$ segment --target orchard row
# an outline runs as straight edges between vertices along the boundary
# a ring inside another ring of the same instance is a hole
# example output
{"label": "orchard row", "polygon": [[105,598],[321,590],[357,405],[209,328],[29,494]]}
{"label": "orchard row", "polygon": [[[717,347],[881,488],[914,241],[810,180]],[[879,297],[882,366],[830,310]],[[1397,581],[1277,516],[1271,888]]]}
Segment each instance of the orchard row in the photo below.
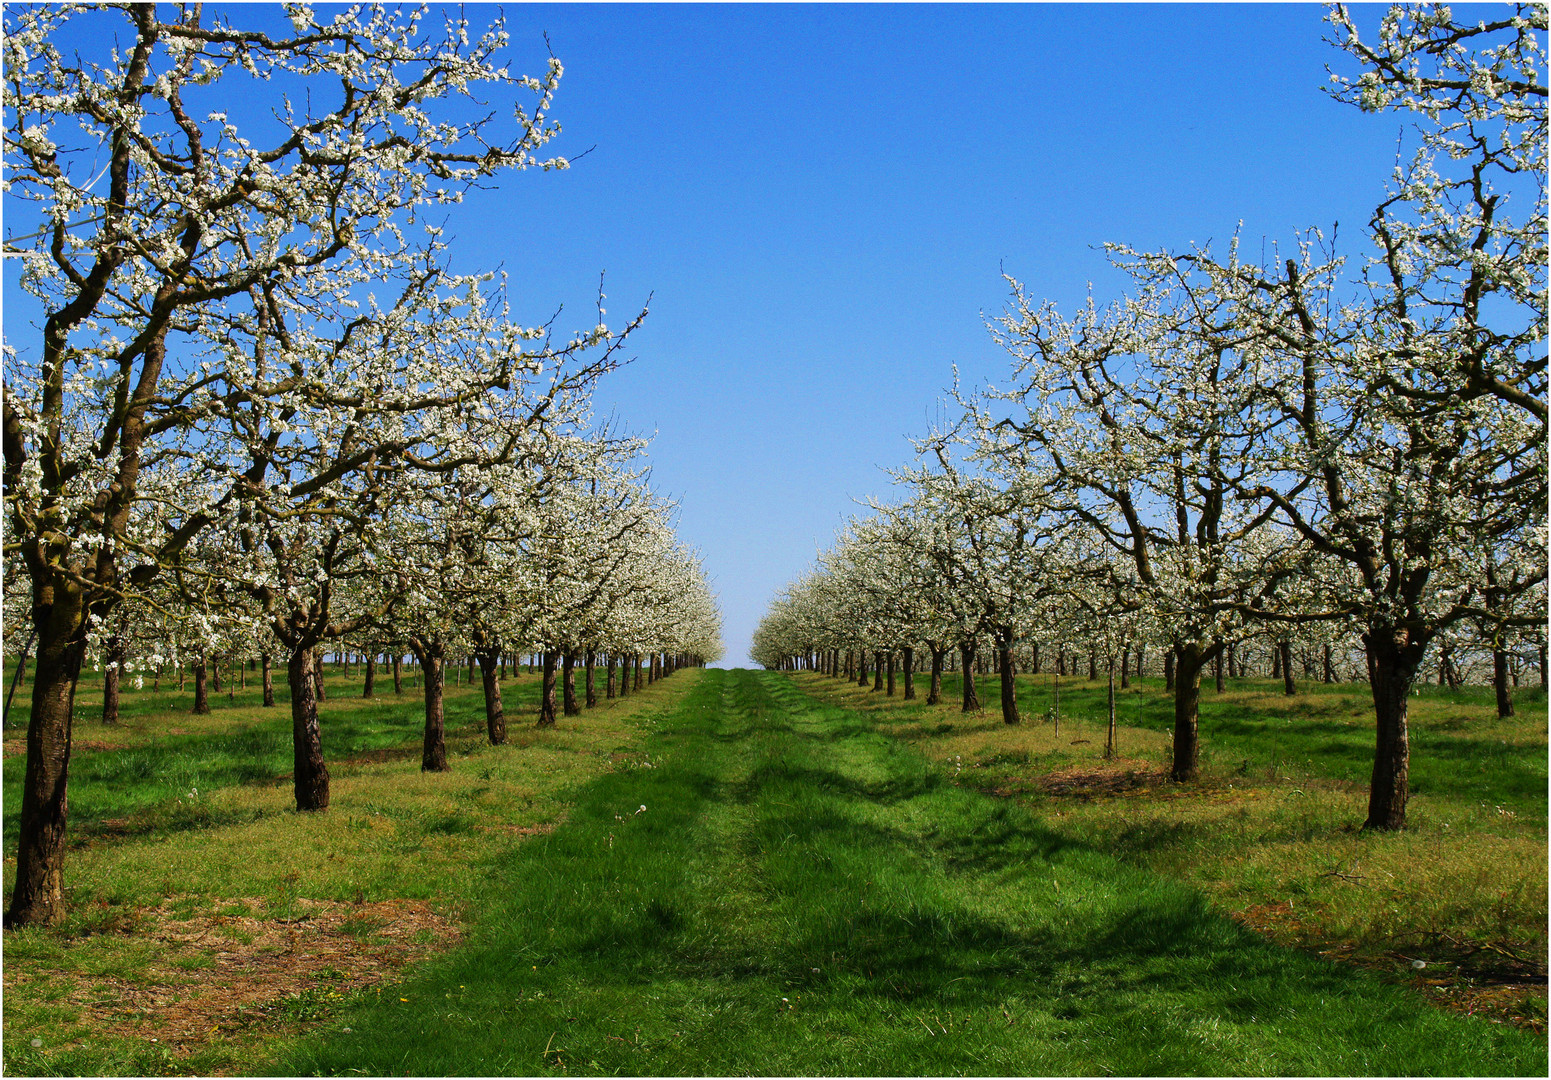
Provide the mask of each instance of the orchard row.
{"label": "orchard row", "polygon": [[[1198,774],[1198,701],[1202,671],[1250,648],[1271,653],[1286,674],[1293,649],[1320,656],[1323,677],[1355,669],[1372,684],[1377,742],[1366,826],[1404,828],[1409,787],[1408,699],[1430,656],[1452,680],[1473,654],[1489,656],[1502,712],[1512,709],[1507,686],[1528,661],[1546,669],[1547,175],[1545,8],[1520,6],[1482,24],[1456,22],[1446,7],[1395,6],[1366,40],[1339,4],[1327,16],[1353,75],[1332,74],[1331,96],[1367,111],[1400,113],[1417,131],[1409,159],[1378,198],[1367,225],[1368,255],[1353,265],[1315,230],[1301,237],[1289,255],[1246,259],[1236,239],[1225,251],[1147,252],[1112,246],[1111,261],[1129,285],[1120,300],[1064,313],[1008,277],[1012,298],[989,330],[1012,357],[1006,381],[974,393],[955,388],[951,419],[917,442],[917,462],[895,474],[902,496],[853,521],[813,570],[779,596],[757,633],[755,659],[769,667],[806,666],[844,675],[899,655],[908,674],[918,652],[930,654],[934,692],[944,656],[955,651],[965,672],[989,648],[1002,674],[1003,718],[1019,722],[1011,685],[1015,665],[1076,650],[1125,673],[1127,657],[1162,654],[1175,700],[1172,778],[1186,782]],[[975,707],[973,681],[965,679],[965,708]]]}
{"label": "orchard row", "polygon": [[[505,26],[397,7],[206,9],[139,5],[5,9],[6,247],[37,310],[38,340],[6,343],[4,387],[5,574],[7,648],[30,646],[33,678],[16,881],[6,925],[53,922],[61,917],[73,698],[84,667],[100,663],[110,674],[266,658],[284,666],[290,690],[299,810],[329,805],[312,673],[318,649],[418,657],[432,690],[449,659],[540,651],[548,672],[594,654],[672,667],[720,655],[719,616],[697,556],[674,538],[671,506],[648,489],[641,442],[591,418],[596,382],[624,362],[623,345],[646,311],[611,328],[603,304],[573,332],[513,320],[504,273],[457,274],[447,228],[465,191],[515,171],[568,167],[543,149],[559,131],[548,115],[563,69],[551,55],[537,77],[514,74]],[[426,768],[443,768],[440,695],[426,695]],[[543,252],[513,252],[525,292],[546,278]],[[554,693],[545,693],[539,722],[554,722]]]}

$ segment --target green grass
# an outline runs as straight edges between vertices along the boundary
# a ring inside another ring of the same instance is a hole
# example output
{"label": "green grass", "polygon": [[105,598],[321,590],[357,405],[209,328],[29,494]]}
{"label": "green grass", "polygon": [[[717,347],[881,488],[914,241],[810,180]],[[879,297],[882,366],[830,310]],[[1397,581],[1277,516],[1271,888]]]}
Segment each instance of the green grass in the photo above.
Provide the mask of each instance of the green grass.
{"label": "green grass", "polygon": [[1024,724],[1009,728],[1001,723],[994,680],[981,680],[982,714],[959,713],[957,676],[946,679],[944,704],[928,708],[816,676],[802,675],[810,692],[864,711],[886,732],[923,750],[956,784],[1019,801],[1065,834],[1097,844],[1130,864],[1189,883],[1274,940],[1348,959],[1416,981],[1410,965],[1417,958],[1428,964],[1424,981],[1434,1000],[1544,1031],[1547,906],[1546,699],[1539,690],[1519,691],[1516,718],[1498,719],[1491,695],[1481,689],[1421,688],[1411,704],[1413,794],[1405,833],[1363,832],[1371,752],[1371,709],[1365,685],[1305,685],[1290,699],[1271,681],[1232,681],[1224,694],[1202,690],[1203,778],[1194,785],[1167,784],[1171,701],[1151,678],[1119,702],[1119,761],[1103,762],[1104,686],[1063,679],[1061,735],[1040,718],[1051,705],[1048,676],[1019,677]]}
{"label": "green grass", "polygon": [[562,829],[490,862],[468,942],[377,1000],[347,1008],[275,1061],[277,1072],[460,1074],[606,1073],[665,1074],[1271,1074],[1545,1073],[1546,1044],[1532,1034],[1431,1009],[1414,991],[1302,952],[1280,948],[1224,917],[1195,889],[1133,865],[1006,800],[991,799],[952,783],[943,768],[854,709],[806,698],[786,675],[710,672],[701,679],[646,746],[658,768],[610,772],[586,787]]}
{"label": "green grass", "polygon": [[[6,934],[4,1067],[27,1074],[326,1073],[508,1074],[585,1073],[1545,1073],[1543,1037],[1433,1008],[1442,938],[1544,955],[1544,724],[1522,700],[1520,719],[1498,723],[1483,703],[1424,693],[1413,712],[1417,769],[1425,747],[1452,747],[1455,772],[1417,794],[1410,833],[1377,837],[1357,831],[1363,793],[1349,776],[1368,735],[1333,719],[1362,705],[1361,687],[1319,689],[1290,705],[1261,684],[1204,700],[1205,780],[1183,788],[1155,782],[1166,753],[1168,705],[1157,686],[1123,704],[1122,761],[1100,762],[1102,687],[1064,686],[1061,738],[1044,722],[1041,679],[1021,680],[1027,723],[1007,730],[993,706],[971,717],[803,675],[688,672],[547,732],[530,727],[536,678],[505,684],[512,745],[486,747],[478,685],[448,689],[450,774],[419,773],[420,695],[360,702],[358,681],[334,677],[322,718],[335,798],[327,815],[290,811],[288,712],[258,709],[257,693],[214,696],[212,717],[187,716],[188,694],[126,693],[124,725],[102,728],[92,686],[80,694],[67,883],[73,913],[63,927]],[[282,976],[261,1001],[221,1006],[222,956],[234,951]],[[214,1031],[152,1043],[162,1011],[189,1000],[208,1012]],[[1370,970],[1315,955],[1333,942],[1371,943]],[[387,980],[363,980],[356,957],[401,944]],[[1427,979],[1392,961],[1400,947],[1428,949]],[[1490,751],[1531,779],[1478,767]],[[14,804],[20,757],[6,760],[7,807]],[[348,950],[309,961],[310,942]]]}
{"label": "green grass", "polygon": [[[102,725],[100,680],[84,681],[77,700],[70,782],[70,832],[73,845],[84,845],[100,839],[237,823],[257,810],[212,799],[221,790],[244,785],[286,783],[293,761],[289,695],[282,679],[276,687],[276,707],[265,709],[255,676],[246,690],[211,695],[212,713],[207,716],[188,715],[193,691],[124,692],[119,726]],[[423,719],[420,690],[408,679],[403,696],[392,694],[391,678],[378,680],[376,698],[361,699],[359,677],[348,680],[336,675],[329,679],[330,696],[321,709],[324,754],[332,764],[395,749],[401,757],[416,756]],[[479,685],[448,686],[445,705],[449,751],[465,748],[483,738],[484,704]],[[4,840],[7,850],[15,850],[25,758],[21,753],[8,753],[4,762]],[[537,680],[504,683],[502,700],[511,724],[521,725],[537,707]],[[7,717],[7,747],[22,748],[29,706],[25,689],[17,694],[14,718]]]}
{"label": "green grass", "polygon": [[[324,746],[333,775],[331,808],[324,814],[296,814],[289,782],[275,777],[290,768],[288,708],[261,709],[256,692],[229,705],[223,693],[208,717],[188,716],[188,696],[126,694],[125,724],[104,729],[82,691],[71,787],[72,833],[65,871],[70,914],[60,927],[6,932],[4,1060],[9,1073],[67,1075],[253,1072],[281,1039],[357,996],[361,957],[308,959],[308,950],[354,945],[368,953],[399,938],[423,952],[448,946],[448,926],[469,919],[492,859],[562,821],[578,787],[601,773],[640,764],[639,746],[663,703],[682,693],[692,671],[543,731],[532,727],[537,678],[527,676],[504,685],[510,742],[501,748],[485,745],[480,687],[448,687],[449,773],[425,775],[418,769],[422,701],[416,692],[362,703],[359,680],[332,679],[330,700],[321,706]],[[248,970],[273,968],[273,990],[239,1009],[224,1001],[228,978],[213,967],[216,951],[237,952]],[[206,999],[210,1023],[191,1037],[156,1041],[158,1003],[192,995]],[[22,757],[6,760],[7,805],[18,805]],[[6,861],[8,891],[16,869],[12,847]],[[428,923],[420,911],[440,912],[443,923]],[[333,912],[332,931],[316,929]],[[248,752],[271,756],[249,763]]]}
{"label": "green grass", "polygon": [[[1280,680],[1235,679],[1219,694],[1207,680],[1202,687],[1199,723],[1203,766],[1210,772],[1245,772],[1317,777],[1366,785],[1371,774],[1374,743],[1373,708],[1367,685],[1299,682],[1296,696],[1284,696]],[[1525,751],[1546,745],[1547,697],[1538,688],[1515,691],[1517,717],[1499,721],[1490,687],[1465,687],[1455,690],[1428,685],[1417,687],[1410,706],[1411,793],[1424,805],[1435,800],[1474,805],[1504,806],[1542,823],[1548,814],[1546,756]],[[1164,744],[1146,741],[1149,749],[1165,744],[1173,729],[1172,696],[1164,694],[1160,678],[1133,679],[1130,690],[1117,691],[1117,723],[1164,737]],[[1106,715],[1106,684],[1066,678],[1059,681],[1063,722],[1102,726]],[[1053,675],[1018,676],[1018,703],[1025,722],[1037,723],[1053,705]],[[976,689],[986,710],[999,716],[997,677],[978,677]],[[944,676],[944,704],[958,703],[961,684],[957,673]]]}

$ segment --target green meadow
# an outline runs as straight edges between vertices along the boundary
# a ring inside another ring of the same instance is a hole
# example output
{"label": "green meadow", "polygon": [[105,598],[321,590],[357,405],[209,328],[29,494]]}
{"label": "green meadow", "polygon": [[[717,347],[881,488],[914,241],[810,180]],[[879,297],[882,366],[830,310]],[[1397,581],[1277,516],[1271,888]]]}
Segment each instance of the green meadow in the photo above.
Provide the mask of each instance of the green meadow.
{"label": "green meadow", "polygon": [[[530,727],[538,679],[526,673],[504,684],[512,744],[487,747],[478,685],[448,687],[449,774],[419,773],[417,692],[361,701],[358,682],[333,675],[322,718],[335,791],[327,814],[290,811],[288,713],[258,708],[253,688],[191,718],[186,695],[128,692],[123,726],[104,730],[83,690],[72,781],[71,918],[61,927],[6,934],[4,1066],[12,1074],[1084,1074],[1544,1075],[1546,807],[1545,697],[1526,692],[1516,719],[1501,721],[1470,693],[1423,695],[1414,709],[1412,830],[1395,837],[1361,833],[1366,728],[1360,686],[1312,687],[1286,700],[1267,683],[1235,684],[1203,705],[1204,779],[1194,786],[1163,783],[1167,701],[1150,681],[1122,697],[1119,757],[1103,760],[1103,685],[1068,682],[1057,735],[1044,678],[1020,678],[1023,725],[876,693],[815,675],[688,670],[542,732]],[[22,761],[9,725],[5,776],[8,846]]]}

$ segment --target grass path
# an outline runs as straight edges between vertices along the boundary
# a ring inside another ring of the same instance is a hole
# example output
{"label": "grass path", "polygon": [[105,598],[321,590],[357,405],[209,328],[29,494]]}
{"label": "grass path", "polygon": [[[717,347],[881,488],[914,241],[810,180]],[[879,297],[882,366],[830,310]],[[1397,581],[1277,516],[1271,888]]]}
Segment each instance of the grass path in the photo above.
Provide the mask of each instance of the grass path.
{"label": "grass path", "polygon": [[639,1074],[1545,1074],[1546,1042],[1523,1032],[1432,1010],[1411,992],[1262,940],[1211,911],[1196,892],[1060,836],[1019,806],[957,788],[910,746],[877,733],[865,716],[807,697],[783,674],[707,671],[647,743],[652,767],[607,774],[586,787],[565,826],[494,861],[465,944],[394,989],[343,1013],[273,1064],[278,1072],[514,1076],[566,1072]]}

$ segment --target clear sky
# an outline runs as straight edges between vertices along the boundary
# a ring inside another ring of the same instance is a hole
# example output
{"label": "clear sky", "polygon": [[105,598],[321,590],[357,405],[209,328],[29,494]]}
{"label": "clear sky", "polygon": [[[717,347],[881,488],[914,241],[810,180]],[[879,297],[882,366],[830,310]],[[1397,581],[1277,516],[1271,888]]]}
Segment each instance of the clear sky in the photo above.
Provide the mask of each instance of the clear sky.
{"label": "clear sky", "polygon": [[729,665],[745,665],[750,636],[773,592],[803,569],[866,495],[887,492],[884,468],[909,460],[908,435],[926,430],[956,364],[971,383],[1007,370],[981,319],[1004,303],[1001,268],[1067,304],[1114,286],[1099,246],[1109,240],[1158,247],[1227,240],[1240,222],[1247,247],[1340,220],[1355,240],[1394,161],[1399,124],[1334,102],[1320,91],[1341,56],[1323,42],[1323,8],[1310,5],[845,6],[508,7],[515,41],[547,31],[566,70],[555,113],[565,125],[560,153],[597,147],[567,174],[520,177],[496,197],[478,243],[513,267],[531,265],[534,302],[584,301],[599,269],[607,269],[611,318],[653,293],[652,314],[632,350],[640,359],[605,385],[600,397],[639,430],[654,431],[655,484],[682,499],[680,534],[701,549],[723,603]]}
{"label": "clear sky", "polygon": [[[1002,268],[1041,294],[1072,305],[1092,286],[1102,300],[1116,287],[1099,246],[1108,241],[1157,248],[1227,240],[1238,226],[1249,250],[1339,221],[1352,249],[1395,161],[1399,118],[1366,116],[1320,92],[1343,55],[1324,43],[1323,7],[1312,5],[697,6],[505,5],[517,69],[542,72],[545,32],[566,69],[553,113],[566,129],[552,150],[571,157],[594,148],[566,172],[509,176],[450,216],[457,270],[503,267],[512,274],[517,319],[540,323],[563,301],[562,330],[590,326],[598,273],[606,270],[610,322],[622,322],[652,293],[651,315],[633,343],[634,364],[604,382],[599,406],[653,440],[654,486],[681,500],[680,535],[701,550],[722,601],[729,665],[746,664],[750,636],[773,592],[801,571],[866,495],[887,493],[886,468],[909,460],[908,435],[925,431],[956,364],[970,384],[1000,377],[1007,368],[981,321],[1005,300]],[[6,316],[7,338],[34,334],[15,312]],[[470,3],[471,18],[495,12]]]}

